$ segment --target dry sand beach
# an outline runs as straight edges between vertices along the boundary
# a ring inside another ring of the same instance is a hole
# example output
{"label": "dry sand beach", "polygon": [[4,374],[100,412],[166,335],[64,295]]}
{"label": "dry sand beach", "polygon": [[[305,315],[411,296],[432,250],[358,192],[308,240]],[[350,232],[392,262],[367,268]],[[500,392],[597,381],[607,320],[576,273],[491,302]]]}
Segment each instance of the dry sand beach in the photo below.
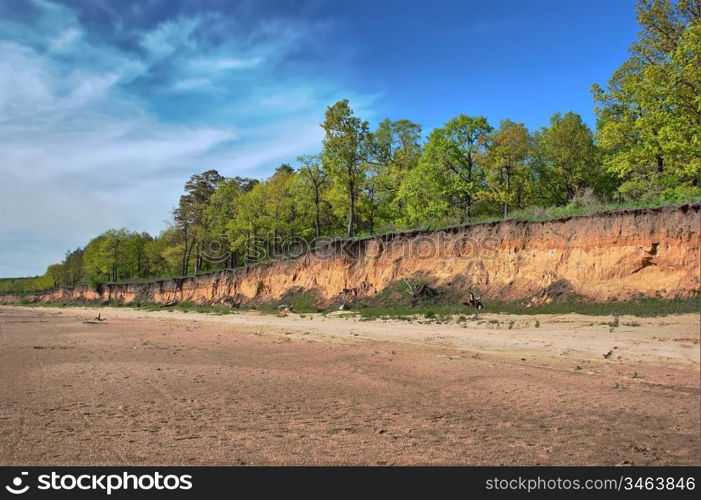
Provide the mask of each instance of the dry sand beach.
{"label": "dry sand beach", "polygon": [[0,315],[0,465],[112,465],[311,464],[656,465],[698,464],[699,453],[699,316],[690,314],[653,318],[621,317],[616,329],[606,324],[612,318],[571,314],[522,316],[482,314],[478,320],[447,324],[394,321],[363,321],[339,314],[274,316],[249,312],[220,316],[193,313],[107,308],[33,308],[1,306]]}

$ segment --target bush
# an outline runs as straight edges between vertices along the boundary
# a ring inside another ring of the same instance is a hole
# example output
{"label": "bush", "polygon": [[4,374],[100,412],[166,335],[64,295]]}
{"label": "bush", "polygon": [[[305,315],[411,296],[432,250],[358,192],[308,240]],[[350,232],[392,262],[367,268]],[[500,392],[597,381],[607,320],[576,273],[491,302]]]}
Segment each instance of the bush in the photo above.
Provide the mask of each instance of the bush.
{"label": "bush", "polygon": [[592,210],[596,208],[600,203],[591,187],[587,187],[586,189],[580,190],[572,197],[570,201],[570,205],[574,208],[583,208],[588,210]]}
{"label": "bush", "polygon": [[701,189],[696,186],[691,186],[681,185],[676,187],[664,190],[660,195],[655,198],[656,202],[671,203],[698,202],[701,197]]}
{"label": "bush", "polygon": [[93,276],[92,276],[88,278],[88,286],[92,289],[99,292],[102,288],[104,285],[104,281],[97,277]]}

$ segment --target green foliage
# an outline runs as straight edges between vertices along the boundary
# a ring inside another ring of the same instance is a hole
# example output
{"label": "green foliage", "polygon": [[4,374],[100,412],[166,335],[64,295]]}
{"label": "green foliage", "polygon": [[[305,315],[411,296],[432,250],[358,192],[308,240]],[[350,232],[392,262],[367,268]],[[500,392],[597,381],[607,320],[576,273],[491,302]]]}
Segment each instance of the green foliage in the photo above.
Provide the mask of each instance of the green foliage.
{"label": "green foliage", "polygon": [[486,178],[490,185],[490,189],[484,190],[483,195],[484,199],[492,200],[503,207],[503,214],[505,218],[513,207],[522,208],[527,198],[531,176],[529,161],[533,151],[533,140],[525,125],[506,119],[501,122],[498,130],[494,132],[490,138],[490,143],[485,162]]}
{"label": "green foliage", "polygon": [[701,8],[698,0],[640,0],[637,9],[641,29],[638,40],[631,46],[629,59],[613,74],[606,89],[594,84],[593,91],[598,119],[598,139],[604,152],[603,163],[605,168],[620,179],[619,193],[625,199],[651,199],[679,186],[698,186],[701,164],[699,137],[699,125],[701,118],[700,20]]}
{"label": "green foliage", "polygon": [[399,196],[399,190],[407,174],[413,170],[418,164],[422,149],[420,144],[421,126],[406,119],[394,121],[386,119],[379,123],[377,130],[369,136],[369,158],[367,162],[367,174],[363,185],[362,196],[360,200],[360,213],[369,234],[375,233],[379,227],[394,227],[401,218],[404,206]]}
{"label": "green foliage", "polygon": [[322,126],[325,133],[322,145],[322,160],[325,170],[328,171],[337,189],[343,191],[347,201],[348,215],[347,237],[355,236],[356,221],[355,216],[356,203],[365,178],[367,167],[366,160],[368,156],[369,127],[368,123],[355,116],[349,105],[348,100],[342,100],[327,108]]}
{"label": "green foliage", "polygon": [[601,182],[601,171],[596,162],[596,150],[591,130],[584,123],[580,115],[570,111],[562,115],[556,112],[550,119],[550,125],[541,129],[534,137],[535,148],[534,165],[537,181],[537,196],[547,204],[562,205],[570,201],[579,191],[589,187],[597,187]]}
{"label": "green foliage", "polygon": [[492,128],[484,116],[472,117],[462,114],[448,122],[443,127],[432,131],[425,146],[417,167],[409,173],[398,194],[406,206],[405,222],[409,224],[457,218],[459,222],[464,223],[470,220],[472,208],[479,193],[485,188],[484,177],[484,162],[489,138]]}

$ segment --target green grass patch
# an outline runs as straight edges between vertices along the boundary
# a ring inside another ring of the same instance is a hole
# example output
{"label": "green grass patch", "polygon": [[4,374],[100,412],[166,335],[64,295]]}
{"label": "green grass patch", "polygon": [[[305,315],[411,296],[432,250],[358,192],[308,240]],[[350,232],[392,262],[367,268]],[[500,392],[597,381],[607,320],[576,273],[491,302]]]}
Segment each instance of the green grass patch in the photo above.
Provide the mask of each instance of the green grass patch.
{"label": "green grass patch", "polygon": [[653,298],[642,298],[630,301],[596,303],[580,301],[574,302],[556,302],[528,307],[519,303],[487,303],[483,312],[491,312],[513,314],[559,314],[574,313],[597,316],[621,316],[625,315],[641,317],[651,317],[685,313],[699,313],[700,302],[698,297],[685,298],[677,298],[668,300]]}
{"label": "green grass patch", "polygon": [[[528,307],[520,303],[507,303],[487,302],[484,309],[478,310],[459,304],[437,305],[433,304],[414,307],[407,305],[379,305],[352,309],[342,316],[354,316],[363,321],[390,319],[406,321],[420,321],[426,323],[444,323],[455,318],[459,322],[464,323],[474,320],[480,313],[492,313],[522,315],[575,313],[585,315],[614,317],[613,321],[603,321],[602,324],[615,328],[621,325],[628,326],[639,326],[638,322],[619,323],[618,316],[651,317],[688,313],[699,313],[700,302],[698,297],[665,300],[653,298],[641,298],[633,301],[600,303],[582,302],[556,302]],[[78,303],[62,302],[42,302],[32,303],[25,299],[18,302],[4,305],[16,305],[34,307],[129,307],[147,311],[173,310],[214,314],[234,314],[241,311],[252,310],[276,315],[279,311],[276,304],[263,304],[252,307],[238,309],[216,306],[202,306],[189,301],[184,301],[169,307],[160,304],[148,303],[135,304],[87,302]],[[318,312],[325,313],[330,311],[314,307],[311,298],[299,295],[297,301],[291,301],[295,312],[304,314]]]}
{"label": "green grass patch", "polygon": [[[579,302],[556,302],[528,307],[521,303],[503,303],[489,302],[485,304],[485,308],[479,311],[464,305],[429,305],[414,307],[403,305],[396,306],[384,305],[358,309],[354,311],[362,320],[383,319],[410,319],[420,317],[445,321],[451,316],[457,316],[459,321],[465,321],[466,314],[483,313],[493,313],[523,315],[576,313],[584,315],[603,316],[622,316],[651,317],[687,313],[698,313],[700,304],[699,298],[676,299],[666,300],[651,298],[642,298],[634,301],[601,303]],[[618,327],[615,319],[613,324],[608,326]]]}

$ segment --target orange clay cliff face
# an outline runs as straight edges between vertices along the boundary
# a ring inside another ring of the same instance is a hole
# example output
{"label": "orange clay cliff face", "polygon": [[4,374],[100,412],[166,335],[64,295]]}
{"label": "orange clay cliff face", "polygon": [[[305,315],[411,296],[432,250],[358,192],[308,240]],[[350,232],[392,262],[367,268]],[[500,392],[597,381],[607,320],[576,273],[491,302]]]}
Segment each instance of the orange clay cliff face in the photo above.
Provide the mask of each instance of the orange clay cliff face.
{"label": "orange clay cliff face", "polygon": [[[193,277],[162,280],[144,284],[107,284],[96,290],[82,288],[41,293],[29,297],[30,301],[115,301],[128,304],[149,302],[165,304],[187,301],[202,305],[284,303],[299,294],[308,295],[319,306],[337,305],[344,302],[371,301],[378,293],[395,288],[405,280],[422,280],[439,291],[443,302],[465,301],[470,289],[475,290],[487,301],[518,301],[538,303],[578,296],[592,301],[628,300],[642,296],[666,298],[694,296],[699,292],[699,203],[678,206],[597,213],[589,216],[563,218],[544,222],[504,221],[438,231],[420,231],[380,236],[349,242],[334,242],[295,259],[280,260],[233,271],[224,271]],[[25,297],[7,295],[0,300],[15,302]]]}

